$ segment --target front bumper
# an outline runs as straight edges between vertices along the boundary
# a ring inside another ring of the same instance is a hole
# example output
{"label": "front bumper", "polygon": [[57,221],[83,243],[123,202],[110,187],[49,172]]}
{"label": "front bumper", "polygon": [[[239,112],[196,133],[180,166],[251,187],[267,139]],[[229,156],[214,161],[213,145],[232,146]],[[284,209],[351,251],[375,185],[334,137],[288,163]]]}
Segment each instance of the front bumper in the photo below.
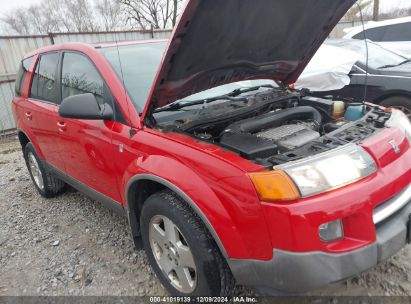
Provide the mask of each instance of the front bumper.
{"label": "front bumper", "polygon": [[296,253],[274,249],[273,259],[268,261],[233,259],[227,260],[238,284],[254,287],[266,293],[278,292],[299,293],[322,287],[326,285],[347,279],[360,273],[376,265],[396,253],[407,244],[408,223],[411,212],[411,184],[407,188],[388,202],[391,207],[401,203],[403,208],[376,224],[376,242],[363,248],[348,252],[336,254],[321,252]]}

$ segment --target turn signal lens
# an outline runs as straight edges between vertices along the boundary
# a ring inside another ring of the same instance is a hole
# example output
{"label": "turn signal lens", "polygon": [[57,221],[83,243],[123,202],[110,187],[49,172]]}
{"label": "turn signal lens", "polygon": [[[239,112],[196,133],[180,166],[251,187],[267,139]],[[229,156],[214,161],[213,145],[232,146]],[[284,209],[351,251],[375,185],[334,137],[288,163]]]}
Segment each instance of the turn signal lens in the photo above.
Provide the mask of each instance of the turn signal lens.
{"label": "turn signal lens", "polygon": [[266,201],[288,201],[295,200],[300,198],[300,194],[297,188],[293,182],[288,176],[285,172],[278,170],[274,171],[266,171],[262,172],[248,173],[258,193],[261,200]]}

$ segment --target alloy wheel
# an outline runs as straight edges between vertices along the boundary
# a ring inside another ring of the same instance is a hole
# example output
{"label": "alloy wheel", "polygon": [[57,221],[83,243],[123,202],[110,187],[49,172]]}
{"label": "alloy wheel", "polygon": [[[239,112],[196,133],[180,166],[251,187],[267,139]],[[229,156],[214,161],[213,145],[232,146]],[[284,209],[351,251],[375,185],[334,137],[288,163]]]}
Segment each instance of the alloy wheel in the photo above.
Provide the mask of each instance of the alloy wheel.
{"label": "alloy wheel", "polygon": [[156,215],[151,219],[149,227],[149,239],[152,252],[159,267],[165,276],[170,282],[172,286],[182,293],[189,294],[195,290],[197,283],[197,270],[192,252],[185,238],[174,222],[165,216],[161,215]]}
{"label": "alloy wheel", "polygon": [[33,177],[33,179],[36,185],[42,190],[44,189],[44,182],[43,178],[38,162],[36,158],[32,152],[29,152],[28,155],[28,159],[29,169]]}

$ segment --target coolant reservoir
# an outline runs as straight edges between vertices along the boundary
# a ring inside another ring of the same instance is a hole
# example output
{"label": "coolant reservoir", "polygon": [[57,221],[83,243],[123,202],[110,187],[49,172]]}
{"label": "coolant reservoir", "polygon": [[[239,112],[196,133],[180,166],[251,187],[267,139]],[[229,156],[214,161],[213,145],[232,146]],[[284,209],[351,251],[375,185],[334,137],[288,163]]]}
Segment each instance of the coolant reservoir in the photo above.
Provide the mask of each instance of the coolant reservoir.
{"label": "coolant reservoir", "polygon": [[345,103],[342,101],[335,101],[333,105],[333,112],[332,114],[335,119],[338,119],[343,117],[344,116],[345,108]]}

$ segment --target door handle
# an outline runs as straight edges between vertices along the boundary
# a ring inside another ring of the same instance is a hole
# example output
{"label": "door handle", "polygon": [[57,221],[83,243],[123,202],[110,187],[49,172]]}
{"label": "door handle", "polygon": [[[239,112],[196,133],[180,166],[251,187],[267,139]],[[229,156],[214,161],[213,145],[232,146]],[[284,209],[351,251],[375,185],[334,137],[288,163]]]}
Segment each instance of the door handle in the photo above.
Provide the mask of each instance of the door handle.
{"label": "door handle", "polygon": [[31,120],[32,120],[32,113],[31,112],[27,112],[25,113],[26,119]]}
{"label": "door handle", "polygon": [[57,125],[60,132],[62,132],[66,131],[67,127],[66,123],[64,122],[57,122]]}

